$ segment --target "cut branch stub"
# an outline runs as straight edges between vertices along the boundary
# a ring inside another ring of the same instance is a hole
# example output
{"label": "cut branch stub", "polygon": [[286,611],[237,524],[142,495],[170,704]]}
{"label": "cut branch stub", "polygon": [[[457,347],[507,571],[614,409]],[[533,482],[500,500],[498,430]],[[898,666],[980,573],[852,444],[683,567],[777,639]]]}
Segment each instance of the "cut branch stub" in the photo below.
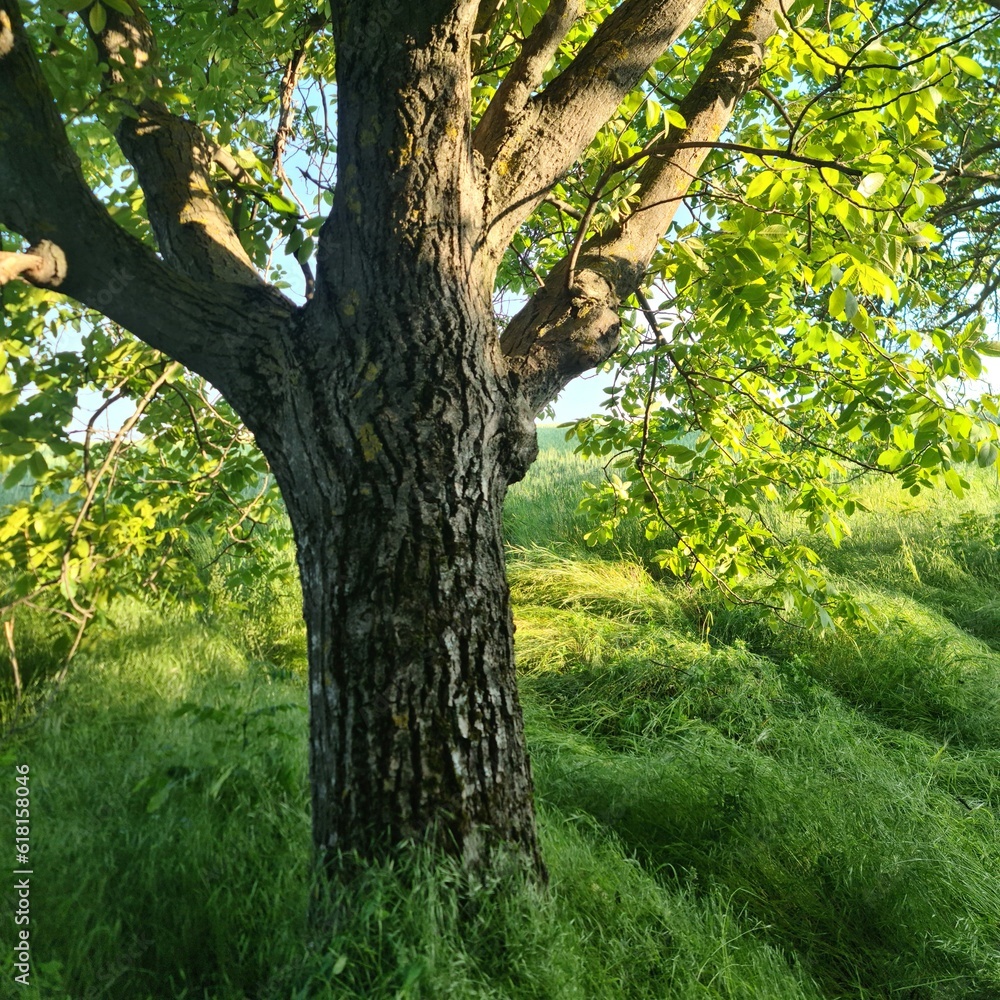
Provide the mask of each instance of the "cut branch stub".
{"label": "cut branch stub", "polygon": [[0,58],[7,56],[13,49],[15,40],[14,37],[12,21],[8,13],[4,10],[0,8]]}
{"label": "cut branch stub", "polygon": [[67,272],[66,258],[60,247],[48,241],[44,241],[23,253],[0,252],[0,286],[16,278],[22,278],[34,284],[52,288],[58,287]]}

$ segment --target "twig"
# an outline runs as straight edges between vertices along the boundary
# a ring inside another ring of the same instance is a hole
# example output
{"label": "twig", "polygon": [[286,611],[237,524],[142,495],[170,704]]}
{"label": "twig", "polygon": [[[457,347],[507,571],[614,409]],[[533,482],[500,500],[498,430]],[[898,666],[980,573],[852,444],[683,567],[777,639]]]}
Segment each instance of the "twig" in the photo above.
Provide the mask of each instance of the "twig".
{"label": "twig", "polygon": [[14,636],[14,618],[9,618],[3,621],[3,629],[5,638],[9,653],[9,657],[12,669],[14,682],[16,703],[19,709],[23,691],[22,681],[15,647]]}

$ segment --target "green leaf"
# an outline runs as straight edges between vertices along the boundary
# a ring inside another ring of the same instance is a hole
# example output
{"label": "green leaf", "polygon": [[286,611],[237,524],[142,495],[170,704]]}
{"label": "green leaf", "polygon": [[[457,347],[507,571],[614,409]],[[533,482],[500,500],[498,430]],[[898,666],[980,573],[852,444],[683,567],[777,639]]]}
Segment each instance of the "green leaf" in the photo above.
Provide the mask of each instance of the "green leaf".
{"label": "green leaf", "polygon": [[984,73],[983,68],[974,60],[966,56],[960,55],[954,55],[951,57],[954,64],[964,73],[977,79],[983,79]]}
{"label": "green leaf", "polygon": [[129,4],[126,0],[102,0],[104,5],[126,16],[132,16],[134,12]]}
{"label": "green leaf", "polygon": [[877,192],[882,186],[886,179],[885,174],[878,172],[866,174],[859,183],[857,187],[858,193],[867,198]]}
{"label": "green leaf", "polygon": [[983,368],[981,360],[977,352],[964,346],[960,351],[960,355],[963,367],[973,378],[978,378],[982,373]]}
{"label": "green leaf", "polygon": [[22,460],[14,465],[3,481],[4,488],[9,490],[12,489],[22,481],[28,473],[30,465],[30,460]]}
{"label": "green leaf", "polygon": [[78,586],[75,580],[68,575],[64,574],[60,579],[59,584],[60,594],[69,602],[73,602],[78,592]]}
{"label": "green leaf", "polygon": [[103,32],[106,26],[107,20],[107,12],[101,2],[95,2],[91,8],[88,15],[89,25],[96,35]]}
{"label": "green leaf", "polygon": [[750,182],[746,189],[746,198],[750,200],[755,199],[765,192],[772,184],[777,177],[773,172],[766,170],[761,170]]}
{"label": "green leaf", "polygon": [[149,814],[154,813],[160,809],[166,801],[170,794],[172,789],[172,783],[168,782],[149,798],[145,811]]}
{"label": "green leaf", "polygon": [[886,449],[878,455],[878,464],[884,466],[891,471],[894,471],[902,465],[905,453],[897,449]]}
{"label": "green leaf", "polygon": [[993,442],[984,442],[979,449],[977,455],[977,464],[982,468],[988,468],[996,464],[1000,451]]}
{"label": "green leaf", "polygon": [[686,120],[682,114],[673,108],[664,109],[664,115],[667,122],[671,125],[679,129],[684,129],[688,126]]}
{"label": "green leaf", "polygon": [[867,315],[863,313],[861,308],[854,293],[850,288],[846,288],[845,293],[844,314],[848,321],[853,322],[855,326],[863,329],[864,325],[861,321]]}
{"label": "green leaf", "polygon": [[829,310],[832,317],[836,319],[845,319],[852,322],[859,313],[859,305],[856,297],[851,289],[843,284],[838,284],[831,295],[829,302]]}
{"label": "green leaf", "polygon": [[244,148],[234,152],[233,156],[239,166],[248,171],[256,169],[259,162],[257,155],[250,149]]}
{"label": "green leaf", "polygon": [[690,462],[697,457],[697,453],[685,446],[673,444],[664,444],[659,449],[665,454],[671,457],[679,464],[685,464]]}
{"label": "green leaf", "polygon": [[964,491],[969,485],[966,481],[962,479],[955,469],[949,467],[944,474],[944,479],[948,489],[960,499],[964,497]]}
{"label": "green leaf", "polygon": [[298,207],[294,202],[280,194],[273,192],[266,192],[262,197],[270,206],[280,212],[296,216],[300,213]]}

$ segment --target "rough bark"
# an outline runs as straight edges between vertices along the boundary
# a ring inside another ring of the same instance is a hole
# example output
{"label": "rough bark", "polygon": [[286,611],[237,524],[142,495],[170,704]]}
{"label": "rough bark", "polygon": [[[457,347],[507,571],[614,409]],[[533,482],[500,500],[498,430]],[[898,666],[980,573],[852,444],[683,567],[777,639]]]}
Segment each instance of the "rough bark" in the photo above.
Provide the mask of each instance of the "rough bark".
{"label": "rough bark", "polygon": [[[531,786],[513,669],[513,628],[505,578],[501,515],[507,481],[504,426],[508,400],[478,347],[492,332],[492,322],[452,279],[418,290],[405,279],[398,291],[343,323],[317,313],[303,324],[284,370],[294,374],[266,423],[245,414],[278,478],[295,531],[309,641],[310,753],[314,842],[329,862],[342,851],[376,854],[405,839],[432,841],[480,871],[490,865],[498,848],[507,845],[541,871],[531,804]],[[381,347],[356,334],[370,323],[379,327],[385,342]]]}

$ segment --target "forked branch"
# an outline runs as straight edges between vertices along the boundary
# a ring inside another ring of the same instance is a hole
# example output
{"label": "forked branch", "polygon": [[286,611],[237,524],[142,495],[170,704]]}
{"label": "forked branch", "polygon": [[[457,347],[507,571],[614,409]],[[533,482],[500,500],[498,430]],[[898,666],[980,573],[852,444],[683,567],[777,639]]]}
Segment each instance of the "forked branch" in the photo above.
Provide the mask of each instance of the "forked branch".
{"label": "forked branch", "polygon": [[[122,115],[115,132],[120,148],[134,168],[144,193],[150,221],[163,257],[181,272],[204,279],[211,278],[240,284],[257,285],[264,284],[243,248],[226,212],[217,198],[210,174],[216,147],[193,122],[172,113],[158,98],[148,96],[130,106],[130,113]],[[105,4],[105,25],[99,33],[94,31],[86,8],[81,14],[105,66],[105,89],[112,93],[125,82],[128,72],[143,73],[145,87],[155,92],[160,83],[155,77],[157,58],[153,29],[136,0],[126,0],[133,13],[127,16]]]}
{"label": "forked branch", "polygon": [[705,6],[705,0],[625,0],[605,20],[572,63],[506,123],[501,135],[494,128],[475,130],[474,145],[482,155],[488,171],[486,251],[498,258],[522,222],[547,195],[555,181],[577,161],[626,96],[637,86],[651,65],[671,46]]}
{"label": "forked branch", "polygon": [[15,254],[2,257],[3,280],[20,279],[65,294],[98,311],[153,346],[209,378],[218,377],[233,354],[245,355],[245,339],[256,334],[245,321],[249,309],[262,323],[279,324],[290,317],[293,308],[263,284],[251,288],[228,283],[205,283],[205,274],[189,277],[168,266],[148,247],[118,226],[88,186],[28,37],[17,0],[0,0],[0,134],[5,137],[0,146],[0,225],[20,235],[33,247],[27,255]]}
{"label": "forked branch", "polygon": [[509,69],[477,127],[474,138],[475,147],[487,161],[492,161],[506,131],[524,111],[532,94],[542,83],[544,73],[551,63],[561,42],[583,10],[583,0],[551,0],[546,12],[525,41],[517,58]]}
{"label": "forked branch", "polygon": [[545,284],[509,323],[500,344],[520,389],[536,412],[552,400],[571,378],[607,359],[618,345],[620,305],[640,288],[651,258],[709,151],[716,146],[740,99],[755,85],[762,65],[766,42],[776,29],[774,15],[779,0],[749,0],[678,109],[687,124],[674,140],[657,143],[641,154],[646,162],[639,174],[639,202],[623,221],[586,241],[582,231],[573,251],[552,270]]}

